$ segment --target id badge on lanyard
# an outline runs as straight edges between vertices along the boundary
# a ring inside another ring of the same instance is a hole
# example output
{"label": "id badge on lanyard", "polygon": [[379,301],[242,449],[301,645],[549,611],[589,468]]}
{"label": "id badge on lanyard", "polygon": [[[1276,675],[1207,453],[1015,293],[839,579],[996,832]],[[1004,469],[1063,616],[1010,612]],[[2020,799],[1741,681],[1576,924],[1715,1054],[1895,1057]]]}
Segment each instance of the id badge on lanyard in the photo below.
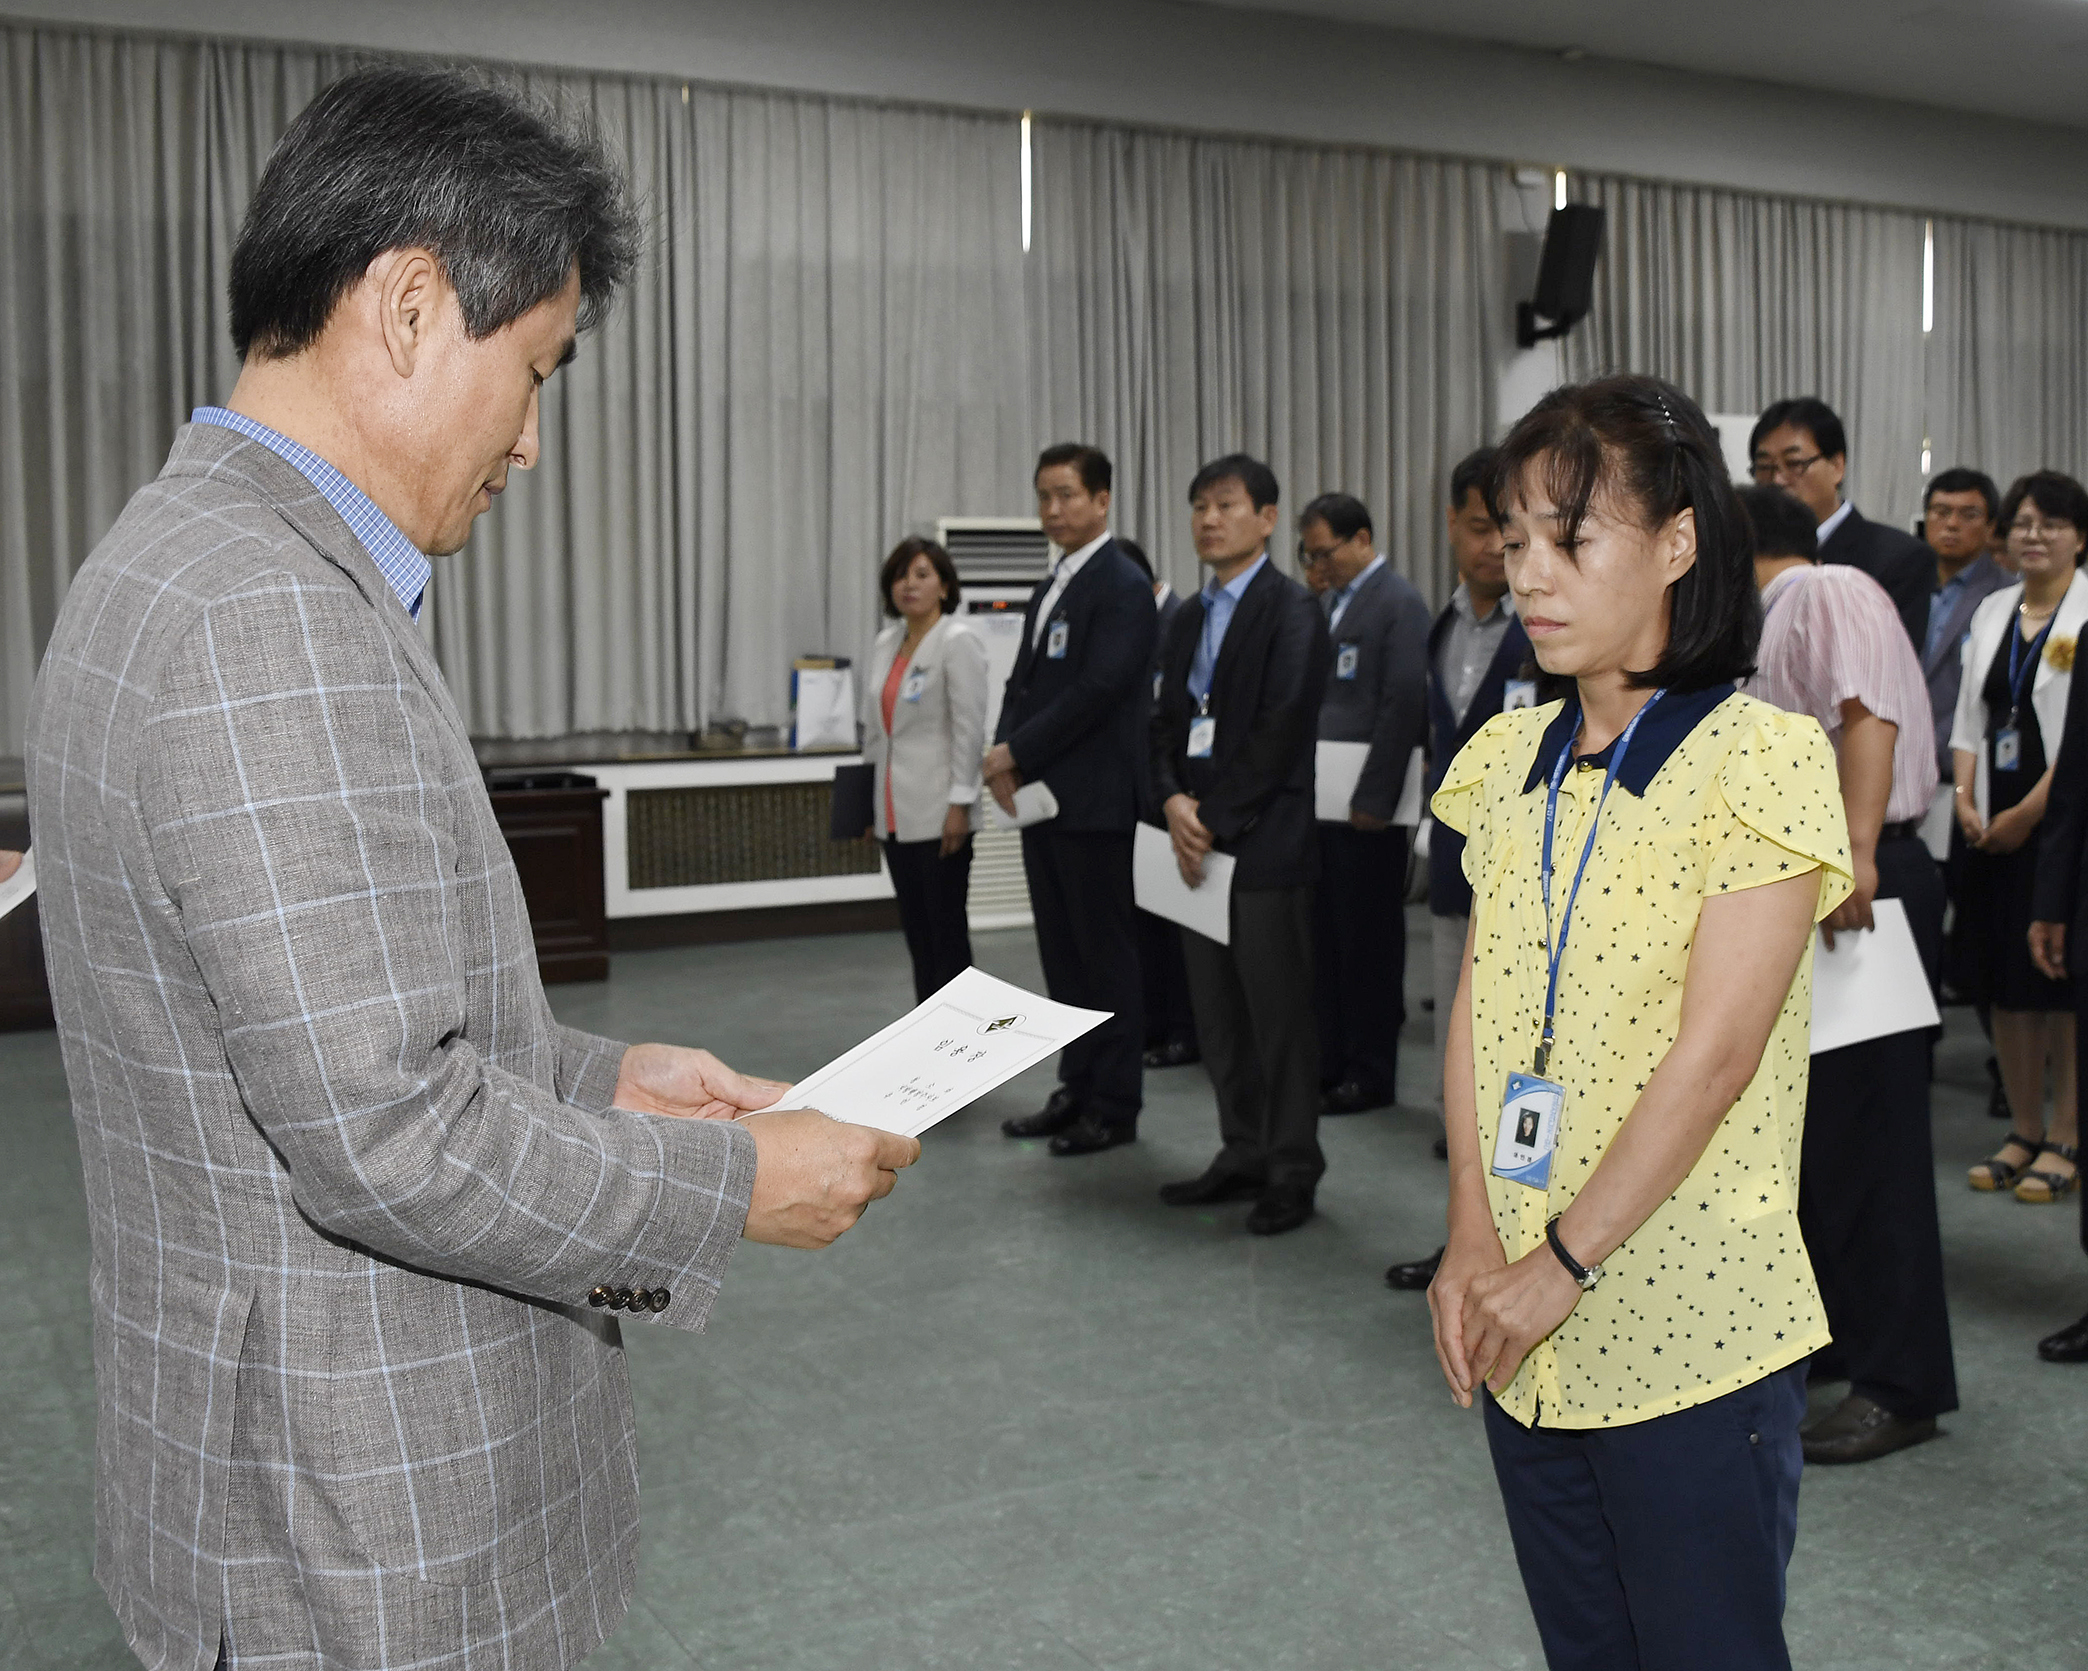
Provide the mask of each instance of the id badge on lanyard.
{"label": "id badge on lanyard", "polygon": [[1530,1074],[1511,1072],[1507,1078],[1491,1171],[1497,1176],[1540,1190],[1548,1189],[1551,1164],[1563,1116],[1567,1088],[1546,1075],[1553,1044],[1558,982],[1577,894],[1595,848],[1603,807],[1620,771],[1637,727],[1664,693],[1656,689],[1617,740],[1554,938],[1552,931],[1552,862],[1558,796],[1573,755],[1573,740],[1579,729],[1578,714],[1551,773],[1546,804],[1540,874],[1545,916],[1548,966],[1542,1031]]}
{"label": "id badge on lanyard", "polygon": [[1202,700],[1199,713],[1192,718],[1188,733],[1186,753],[1189,758],[1209,758],[1213,753],[1217,724],[1215,716],[1208,714],[1208,693]]}
{"label": "id badge on lanyard", "polygon": [[2027,682],[2022,675],[2027,670],[2033,678],[2057,610],[2026,647],[2019,630],[2010,626],[2009,684],[2011,707],[2006,723],[1996,731],[1993,746],[1993,764],[1996,771],[2020,771],[2022,759],[2022,738],[2019,722],[2021,706],[2027,692]]}

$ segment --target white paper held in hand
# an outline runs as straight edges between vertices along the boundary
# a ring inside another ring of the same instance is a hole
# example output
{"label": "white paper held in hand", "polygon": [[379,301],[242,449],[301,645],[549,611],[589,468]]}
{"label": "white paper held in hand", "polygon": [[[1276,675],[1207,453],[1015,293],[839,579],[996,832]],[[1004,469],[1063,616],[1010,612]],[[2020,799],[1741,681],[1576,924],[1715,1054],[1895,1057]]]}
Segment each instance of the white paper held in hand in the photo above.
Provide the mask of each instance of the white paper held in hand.
{"label": "white paper held in hand", "polygon": [[1832,952],[1822,940],[1815,951],[1810,1053],[1817,1054],[1870,1039],[1939,1024],[1940,1019],[1902,902],[1886,899],[1873,901],[1874,930],[1837,932]]}
{"label": "white paper held in hand", "polygon": [[8,880],[0,883],[0,918],[4,918],[37,890],[33,851],[24,853],[20,866]]}
{"label": "white paper held in hand", "polygon": [[1020,829],[1055,818],[1060,810],[1055,795],[1046,782],[1040,780],[1021,785],[1014,793],[1015,814],[1011,817],[992,796],[987,797],[988,816],[996,828],[1004,830]]}
{"label": "white paper held in hand", "polygon": [[1204,857],[1202,884],[1193,889],[1182,879],[1169,834],[1143,821],[1135,827],[1133,876],[1135,904],[1142,909],[1199,933],[1219,944],[1230,944],[1229,904],[1235,862],[1231,855],[1213,852]]}
{"label": "white paper held in hand", "polygon": [[909,1013],[790,1088],[772,1106],[778,1109],[814,1108],[835,1119],[915,1137],[1108,1019],[1110,1013],[1056,1003],[970,967]]}
{"label": "white paper held in hand", "polygon": [[[1315,751],[1315,818],[1320,822],[1347,823],[1356,789],[1371,746],[1362,742],[1319,741]],[[1423,752],[1417,747],[1411,751],[1400,797],[1389,823],[1411,828],[1422,822]]]}

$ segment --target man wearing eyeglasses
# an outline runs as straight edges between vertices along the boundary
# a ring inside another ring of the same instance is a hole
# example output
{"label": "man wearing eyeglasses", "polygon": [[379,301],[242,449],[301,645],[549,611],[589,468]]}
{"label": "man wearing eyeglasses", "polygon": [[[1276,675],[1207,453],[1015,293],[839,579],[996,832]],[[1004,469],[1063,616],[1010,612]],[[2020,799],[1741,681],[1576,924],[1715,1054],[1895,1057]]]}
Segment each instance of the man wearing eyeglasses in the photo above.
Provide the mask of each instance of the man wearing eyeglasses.
{"label": "man wearing eyeglasses", "polygon": [[1957,705],[1962,669],[1961,647],[1976,608],[1987,595],[2010,582],[2010,576],[1991,553],[2000,499],[1995,483],[1981,471],[1960,467],[1941,472],[1929,482],[1924,501],[1923,537],[1934,556],[1935,580],[1923,652],[1923,666],[1935,721],[1939,761],[1948,777],[1949,737]]}
{"label": "man wearing eyeglasses", "polygon": [[1808,507],[1818,521],[1818,557],[1822,563],[1851,565],[1871,575],[1889,594],[1918,655],[1927,637],[1930,598],[1935,588],[1933,554],[1909,533],[1865,519],[1843,492],[1847,468],[1847,446],[1843,424],[1835,412],[1816,396],[1778,400],[1761,413],[1748,442],[1753,478],[1759,484],[1781,486]]}
{"label": "man wearing eyeglasses", "polygon": [[[1352,494],[1323,493],[1307,505],[1299,520],[1299,561],[1304,572],[1318,580],[1333,654],[1319,711],[1318,741],[1367,744],[1361,769],[1346,806],[1321,808],[1315,831],[1321,857],[1314,934],[1323,1111],[1342,1116],[1394,1103],[1406,957],[1404,898],[1409,842],[1419,817],[1420,754],[1425,740],[1429,610],[1418,592],[1376,548],[1370,512]],[[1410,771],[1417,791],[1411,807],[1401,805]]]}

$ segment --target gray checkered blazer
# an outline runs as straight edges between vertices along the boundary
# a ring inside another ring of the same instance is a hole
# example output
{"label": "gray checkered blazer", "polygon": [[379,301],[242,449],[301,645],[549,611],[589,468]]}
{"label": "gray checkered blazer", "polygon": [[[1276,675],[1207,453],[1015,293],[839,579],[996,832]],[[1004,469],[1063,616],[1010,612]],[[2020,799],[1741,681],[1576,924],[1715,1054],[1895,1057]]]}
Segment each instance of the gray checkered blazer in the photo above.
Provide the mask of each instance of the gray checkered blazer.
{"label": "gray checkered blazer", "polygon": [[592,1649],[622,1616],[633,1581],[638,1505],[632,1414],[616,1318],[585,1303],[597,1284],[669,1291],[659,1322],[700,1328],[743,1224],[754,1171],[751,1137],[730,1123],[657,1119],[610,1110],[622,1046],[556,1024],[540,989],[524,902],[464,731],[422,637],[346,525],[301,474],[267,449],[205,424],[181,430],[161,477],[137,494],[70,587],[36,687],[27,754],[44,934],[90,1203],[98,1435],[96,1570],[137,1653],[149,1667],[209,1668],[225,1631],[230,1662],[282,1670],[568,1666]]}

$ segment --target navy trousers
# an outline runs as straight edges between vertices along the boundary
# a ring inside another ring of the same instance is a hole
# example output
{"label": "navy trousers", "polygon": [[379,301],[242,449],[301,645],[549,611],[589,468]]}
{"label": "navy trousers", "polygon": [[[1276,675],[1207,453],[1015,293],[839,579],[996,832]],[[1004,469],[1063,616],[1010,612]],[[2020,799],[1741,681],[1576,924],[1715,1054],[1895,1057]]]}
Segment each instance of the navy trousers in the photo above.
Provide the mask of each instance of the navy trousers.
{"label": "navy trousers", "polygon": [[1794,1544],[1802,1457],[1798,1429],[1806,1405],[1803,1362],[1707,1403],[1629,1426],[1590,1430],[1522,1427],[1485,1396],[1485,1425],[1521,1573],[1551,1671],[1789,1671],[1782,1629],[1786,1570]]}

